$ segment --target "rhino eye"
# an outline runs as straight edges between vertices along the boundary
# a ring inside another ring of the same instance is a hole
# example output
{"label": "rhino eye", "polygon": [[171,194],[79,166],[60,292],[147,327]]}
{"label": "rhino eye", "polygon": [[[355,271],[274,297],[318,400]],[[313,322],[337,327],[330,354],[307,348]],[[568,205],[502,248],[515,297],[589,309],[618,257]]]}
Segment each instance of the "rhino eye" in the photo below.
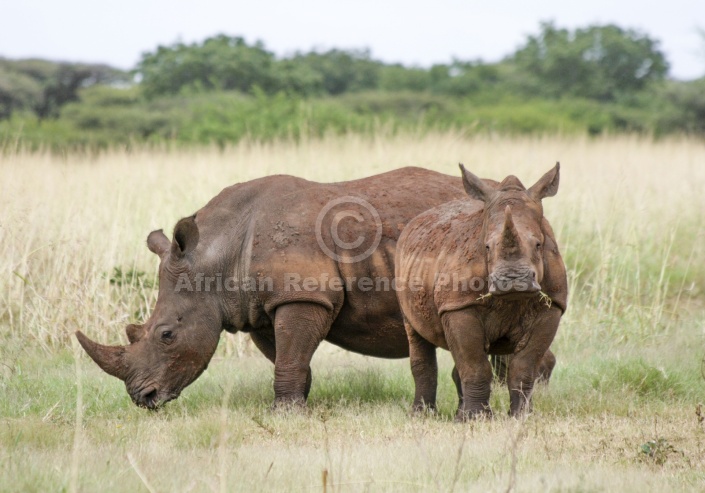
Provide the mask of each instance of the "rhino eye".
{"label": "rhino eye", "polygon": [[161,340],[164,341],[170,341],[172,340],[174,336],[172,331],[170,330],[165,330],[161,332]]}
{"label": "rhino eye", "polygon": [[536,247],[537,250],[540,250],[542,245],[540,242],[537,242]]}

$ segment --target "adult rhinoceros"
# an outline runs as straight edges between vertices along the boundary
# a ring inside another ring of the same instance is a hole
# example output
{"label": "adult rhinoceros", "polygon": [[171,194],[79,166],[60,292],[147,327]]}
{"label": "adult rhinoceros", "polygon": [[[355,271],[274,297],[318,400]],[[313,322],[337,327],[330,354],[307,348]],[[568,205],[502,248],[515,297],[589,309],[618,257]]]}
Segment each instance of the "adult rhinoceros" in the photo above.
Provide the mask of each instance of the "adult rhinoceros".
{"label": "adult rhinoceros", "polygon": [[228,187],[195,214],[177,222],[171,242],[161,230],[150,233],[147,242],[149,249],[160,257],[158,299],[153,312],[144,325],[129,325],[126,329],[129,346],[106,346],[93,342],[80,332],[76,334],[82,346],[103,370],[125,382],[129,395],[137,405],[153,408],[176,397],[205,370],[217,346],[221,330],[247,332],[264,355],[275,364],[275,404],[305,402],[311,383],[310,361],[314,352],[323,339],[353,352],[385,358],[408,357],[408,344],[393,286],[396,242],[405,223],[423,211],[464,195],[460,179],[420,168],[404,168],[364,179],[331,184],[317,183],[290,176],[271,176]]}

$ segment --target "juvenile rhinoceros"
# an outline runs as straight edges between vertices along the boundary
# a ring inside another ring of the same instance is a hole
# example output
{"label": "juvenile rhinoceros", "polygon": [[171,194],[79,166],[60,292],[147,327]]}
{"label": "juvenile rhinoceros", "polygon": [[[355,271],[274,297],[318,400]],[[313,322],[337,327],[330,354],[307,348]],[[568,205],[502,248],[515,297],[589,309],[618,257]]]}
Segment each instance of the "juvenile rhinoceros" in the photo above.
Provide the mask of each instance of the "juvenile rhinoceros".
{"label": "juvenile rhinoceros", "polygon": [[408,223],[398,241],[396,265],[398,295],[410,346],[410,362],[416,389],[414,409],[435,406],[437,379],[436,346],[450,351],[456,364],[453,374],[460,400],[456,419],[461,420],[491,413],[489,403],[492,368],[486,356],[512,354],[507,373],[511,414],[517,416],[529,402],[536,377],[547,368],[552,369],[556,359],[548,350],[567,305],[567,288],[566,273],[551,227],[543,215],[542,199],[556,194],[559,182],[559,164],[527,190],[515,176],[509,176],[496,186],[492,186],[461,167],[464,187],[469,197],[440,205],[421,214]]}
{"label": "juvenile rhinoceros", "polygon": [[393,286],[396,242],[406,222],[430,207],[465,196],[458,178],[419,168],[406,168],[359,180],[332,184],[321,184],[289,176],[272,176],[228,187],[192,216],[177,222],[171,242],[160,230],[150,233],[147,242],[149,249],[160,257],[158,299],[153,312],[144,325],[129,325],[126,330],[129,346],[106,346],[93,342],[80,332],[76,334],[82,346],[103,370],[125,382],[129,395],[137,405],[153,408],[176,397],[205,370],[218,344],[221,330],[249,332],[256,346],[275,364],[275,403],[304,403],[311,385],[310,359],[321,341],[326,340],[348,350],[377,357],[400,358],[408,356],[408,344]]}

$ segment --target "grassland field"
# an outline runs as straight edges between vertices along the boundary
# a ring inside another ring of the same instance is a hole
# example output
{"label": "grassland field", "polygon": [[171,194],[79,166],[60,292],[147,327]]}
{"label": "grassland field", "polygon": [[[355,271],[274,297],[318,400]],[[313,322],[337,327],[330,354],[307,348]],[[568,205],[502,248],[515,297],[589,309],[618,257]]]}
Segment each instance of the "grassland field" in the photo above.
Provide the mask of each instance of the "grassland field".
{"label": "grassland field", "polygon": [[[469,137],[454,133],[326,137],[318,140],[261,144],[250,140],[222,149],[107,151],[98,155],[15,152],[0,159],[0,491],[336,491],[627,492],[705,491],[705,141],[684,139],[653,140],[635,137]],[[537,389],[533,414],[521,420],[507,418],[508,392],[497,384],[492,391],[495,419],[461,424],[451,422],[458,401],[450,377],[452,359],[440,351],[439,410],[436,415],[410,416],[413,384],[407,360],[390,361],[358,356],[324,343],[313,358],[314,381],[306,413],[273,412],[273,367],[243,335],[224,335],[210,368],[177,399],[154,413],[133,406],[121,382],[105,374],[86,356],[72,335],[78,328],[102,343],[126,343],[124,325],[146,319],[156,298],[157,258],[144,246],[147,233],[160,227],[169,232],[177,220],[196,211],[225,186],[269,174],[287,173],[319,181],[341,181],[413,164],[456,175],[458,161],[479,176],[498,179],[513,173],[529,185],[559,160],[562,166],[559,195],[543,201],[568,267],[570,301],[553,347],[559,361],[549,386]]]}

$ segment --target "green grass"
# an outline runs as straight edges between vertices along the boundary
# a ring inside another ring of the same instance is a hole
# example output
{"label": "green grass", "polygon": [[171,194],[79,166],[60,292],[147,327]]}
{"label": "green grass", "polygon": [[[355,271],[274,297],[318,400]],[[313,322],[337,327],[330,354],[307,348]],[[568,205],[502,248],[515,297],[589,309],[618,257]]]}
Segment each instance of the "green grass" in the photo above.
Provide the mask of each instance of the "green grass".
{"label": "green grass", "polygon": [[[468,137],[460,133],[393,133],[372,137],[356,135],[266,144],[250,140],[224,149],[113,151],[99,155],[19,152],[5,156],[0,164],[0,409],[0,491],[635,491],[699,491],[705,483],[705,408],[702,366],[705,349],[705,210],[699,206],[705,186],[705,144],[692,140],[651,141],[634,138],[522,138]],[[287,173],[324,181],[349,179],[407,165],[419,165],[456,174],[458,160],[481,176],[501,179],[511,172],[529,184],[558,160],[562,163],[561,191],[544,203],[568,267],[570,301],[553,347],[559,361],[549,386],[537,389],[533,413],[524,422],[508,418],[507,388],[495,386],[491,400],[495,419],[455,425],[452,420],[457,402],[449,353],[440,350],[439,407],[437,414],[410,416],[413,384],[407,361],[370,359],[324,344],[314,356],[312,390],[306,412],[273,412],[273,367],[243,335],[224,335],[209,369],[176,400],[154,413],[133,406],[121,382],[102,372],[82,351],[72,334],[79,328],[103,343],[125,343],[124,325],[143,320],[155,304],[156,259],[144,245],[147,232],[161,227],[169,231],[178,218],[192,213],[226,185],[268,174]]]}
{"label": "green grass", "polygon": [[[81,490],[123,491],[144,489],[140,473],[156,491],[219,489],[257,491],[322,489],[322,470],[328,470],[331,490],[421,491],[453,488],[462,491],[504,491],[510,482],[512,454],[516,454],[517,491],[537,491],[544,486],[553,491],[656,490],[664,488],[686,491],[703,478],[705,433],[694,412],[702,393],[702,382],[694,365],[660,370],[641,358],[623,361],[597,357],[579,363],[564,355],[549,386],[538,389],[533,413],[525,423],[507,417],[508,399],[505,387],[493,387],[494,420],[461,425],[451,422],[457,396],[450,380],[451,359],[442,353],[438,415],[409,416],[413,387],[406,361],[388,362],[353,356],[328,346],[316,358],[309,407],[305,412],[272,412],[272,366],[258,355],[220,358],[180,398],[154,413],[133,407],[120,382],[103,374],[88,360],[81,357],[82,419],[76,436],[77,379],[72,351],[62,351],[41,360],[28,353],[17,361],[12,377],[3,381],[0,489],[31,491],[69,489],[72,466],[77,468],[77,480]],[[660,440],[673,449],[662,452],[662,463],[640,451],[643,444]],[[78,450],[79,462],[74,466],[70,456]]]}

